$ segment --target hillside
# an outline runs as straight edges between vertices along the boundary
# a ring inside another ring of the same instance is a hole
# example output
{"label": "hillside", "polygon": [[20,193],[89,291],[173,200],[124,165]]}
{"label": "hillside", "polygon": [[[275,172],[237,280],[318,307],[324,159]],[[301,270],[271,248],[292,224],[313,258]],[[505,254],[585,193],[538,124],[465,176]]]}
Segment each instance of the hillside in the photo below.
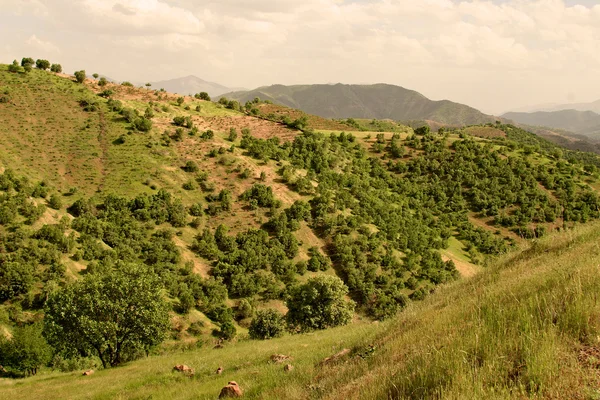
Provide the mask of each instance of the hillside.
{"label": "hillside", "polygon": [[596,140],[600,138],[600,114],[590,111],[581,111],[570,109],[572,110],[566,110],[546,112],[521,113],[511,112],[503,115],[502,117],[516,122],[522,124],[544,127],[560,129],[589,137]]}
{"label": "hillside", "polygon": [[333,85],[299,85],[293,86],[275,85],[244,92],[235,92],[222,95],[244,103],[257,97],[262,100],[266,100],[327,118],[343,119],[350,118],[408,120],[431,120],[448,125],[459,126],[491,122],[495,121],[494,117],[485,115],[471,107],[446,100],[434,101],[428,99],[420,93],[397,86],[384,84],[366,85],[352,85],[337,84]]}
{"label": "hillside", "polygon": [[[53,399],[56,393],[69,399],[110,398],[132,399],[151,396],[156,399],[214,399],[227,381],[236,380],[245,391],[244,399],[340,399],[495,398],[592,399],[600,383],[597,372],[599,348],[598,344],[600,308],[597,242],[600,238],[600,228],[597,223],[588,227],[567,232],[539,242],[521,255],[510,254],[474,278],[454,283],[441,288],[423,302],[413,304],[395,320],[379,324],[358,324],[353,329],[339,328],[309,334],[289,336],[264,342],[246,341],[220,349],[203,349],[150,357],[117,369],[100,371],[90,377],[55,372],[16,383],[0,379],[0,391],[8,398]],[[184,363],[198,369],[194,378],[185,378],[171,371],[174,364]],[[273,354],[289,355],[295,370],[285,373],[282,365],[268,362]],[[351,349],[347,355],[328,363],[321,362],[345,348]],[[225,369],[220,376],[213,373],[219,365]]]}
{"label": "hillside", "polygon": [[[9,378],[38,375],[21,380],[1,379],[0,390],[18,398],[24,389],[42,398],[56,394],[51,385],[63,383],[62,396],[76,398],[94,392],[99,398],[149,396],[214,398],[223,378],[240,380],[250,398],[305,398],[308,384],[316,397],[335,397],[324,389],[370,378],[367,367],[374,368],[380,349],[393,348],[405,357],[412,349],[408,341],[386,347],[390,337],[401,339],[396,326],[419,326],[417,315],[434,315],[428,304],[436,292],[447,293],[441,302],[470,293],[468,279],[513,255],[511,267],[533,240],[570,240],[563,234],[600,218],[598,155],[566,150],[514,126],[499,123],[433,131],[424,126],[414,129],[389,120],[358,119],[332,120],[257,100],[242,106],[234,100],[207,101],[157,90],[81,79],[37,69],[12,73],[0,64],[0,121],[0,164],[0,362]],[[272,352],[292,353],[298,370],[288,374],[265,362]],[[351,363],[320,367],[314,364],[347,346],[356,347]],[[68,385],[77,370],[96,369],[97,385]],[[35,344],[44,351],[33,365],[18,363],[24,354],[10,351]],[[176,362],[192,363],[197,372],[192,379],[169,371]],[[439,389],[443,382],[417,373],[423,369],[417,365],[416,376]],[[113,380],[118,366],[125,365],[121,382],[110,386],[103,379]],[[117,328],[133,317],[136,334]],[[221,362],[226,372],[221,376],[213,373]],[[387,379],[382,393],[391,390]],[[392,381],[398,389],[405,383]]]}
{"label": "hillside", "polygon": [[217,83],[207,81],[192,75],[189,76],[155,82],[151,82],[153,88],[159,89],[162,88],[167,92],[185,95],[193,95],[202,92],[206,92],[213,98],[237,89],[229,88]]}

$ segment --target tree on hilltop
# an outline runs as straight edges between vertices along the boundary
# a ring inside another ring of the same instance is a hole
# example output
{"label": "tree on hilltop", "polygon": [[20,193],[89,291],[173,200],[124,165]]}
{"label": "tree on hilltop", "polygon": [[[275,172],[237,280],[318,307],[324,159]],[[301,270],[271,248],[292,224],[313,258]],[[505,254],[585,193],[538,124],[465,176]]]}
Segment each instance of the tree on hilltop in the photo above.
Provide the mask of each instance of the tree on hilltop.
{"label": "tree on hilltop", "polygon": [[18,73],[22,71],[22,67],[19,64],[17,60],[14,60],[13,63],[8,66],[8,71],[14,73]]}
{"label": "tree on hilltop", "polygon": [[81,71],[76,71],[74,74],[75,77],[77,82],[79,83],[83,83],[84,82],[86,78],[86,74],[85,70],[79,70]]}
{"label": "tree on hilltop", "polygon": [[47,60],[41,59],[37,59],[35,65],[36,63],[36,68],[42,70],[47,70],[49,67],[50,69],[50,62]]}
{"label": "tree on hilltop", "polygon": [[52,64],[50,68],[51,72],[57,73],[61,73],[62,72],[62,68],[61,64]]}
{"label": "tree on hilltop", "polygon": [[24,67],[27,65],[31,66],[34,65],[35,61],[30,57],[24,57],[21,62],[21,66]]}

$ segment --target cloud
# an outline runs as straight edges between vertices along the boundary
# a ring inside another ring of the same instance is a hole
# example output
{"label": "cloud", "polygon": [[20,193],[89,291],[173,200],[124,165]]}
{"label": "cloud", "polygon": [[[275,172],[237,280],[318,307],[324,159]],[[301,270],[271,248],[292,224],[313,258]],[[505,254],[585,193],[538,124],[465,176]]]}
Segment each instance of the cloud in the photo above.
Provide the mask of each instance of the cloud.
{"label": "cloud", "polygon": [[[509,108],[516,98],[520,102],[541,102],[568,92],[578,93],[581,100],[600,96],[600,8],[589,1],[535,0],[263,0],[34,0],[14,1],[0,0],[4,14],[0,18],[0,34],[15,31],[17,25],[11,25],[11,15],[21,17],[18,27],[31,46],[45,47],[48,52],[57,42],[68,62],[106,69],[107,74],[128,79],[140,75],[140,80],[162,79],[192,73],[230,85],[250,87],[273,83],[332,82],[388,82],[413,88],[435,98],[451,98],[490,110]],[[145,59],[151,60],[141,71],[138,67]],[[32,31],[45,40],[30,37]]]}
{"label": "cloud", "polygon": [[29,37],[24,43],[30,48],[38,51],[45,54],[52,53],[61,53],[58,47],[52,43],[48,41],[44,41],[40,39],[34,34]]}

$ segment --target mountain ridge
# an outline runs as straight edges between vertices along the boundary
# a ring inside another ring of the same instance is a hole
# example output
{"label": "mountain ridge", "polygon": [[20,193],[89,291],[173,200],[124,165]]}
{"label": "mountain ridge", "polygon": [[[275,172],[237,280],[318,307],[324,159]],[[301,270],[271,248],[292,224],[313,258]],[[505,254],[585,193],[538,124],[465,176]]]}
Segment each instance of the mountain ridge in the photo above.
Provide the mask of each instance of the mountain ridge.
{"label": "mountain ridge", "polygon": [[550,111],[539,111],[530,113],[510,112],[502,115],[503,118],[509,119],[521,124],[561,129],[578,134],[597,139],[600,134],[600,114],[590,111],[582,111],[571,109],[570,110]]}
{"label": "mountain ridge", "polygon": [[323,117],[339,119],[352,118],[409,120],[431,120],[448,125],[458,126],[493,122],[497,118],[485,114],[470,106],[446,100],[433,101],[417,91],[394,85],[382,83],[368,85],[336,84],[290,85],[277,85],[265,86],[249,91],[240,91],[223,94],[223,96],[242,102],[252,101],[256,97],[267,100]]}

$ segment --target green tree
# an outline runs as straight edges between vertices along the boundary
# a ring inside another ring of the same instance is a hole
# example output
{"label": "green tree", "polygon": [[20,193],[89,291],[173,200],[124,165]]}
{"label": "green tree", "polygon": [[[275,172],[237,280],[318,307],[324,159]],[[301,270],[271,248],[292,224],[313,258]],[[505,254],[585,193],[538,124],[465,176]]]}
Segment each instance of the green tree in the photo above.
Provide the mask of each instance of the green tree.
{"label": "green tree", "polygon": [[77,82],[79,83],[83,83],[85,81],[86,77],[86,75],[85,70],[79,70],[81,71],[76,71],[74,74],[75,77]]}
{"label": "green tree", "polygon": [[179,106],[181,106],[184,102],[185,101],[184,97],[178,97],[176,101]]}
{"label": "green tree", "polygon": [[98,73],[95,73],[92,75],[94,79],[98,79],[99,75]]}
{"label": "green tree", "polygon": [[282,336],[285,332],[286,328],[285,319],[281,313],[273,309],[269,309],[265,310],[258,310],[255,317],[252,321],[249,328],[249,332],[250,338],[255,339],[264,340]]}
{"label": "green tree", "polygon": [[21,372],[33,375],[37,373],[38,368],[48,363],[52,356],[52,349],[48,344],[42,335],[42,324],[34,324],[15,328],[11,341],[0,337],[0,362],[3,366],[8,367]]}
{"label": "green tree", "polygon": [[211,101],[211,99],[207,92],[201,92],[194,95],[194,97],[198,99],[207,101]]}
{"label": "green tree", "polygon": [[49,66],[51,65],[49,61],[47,60],[40,59],[36,60],[36,68],[40,69],[41,70],[46,70],[51,67]]}
{"label": "green tree", "polygon": [[22,57],[21,66],[23,67],[27,66],[25,65],[33,66],[35,63],[33,59],[33,58],[28,57],[24,57],[23,59]]}
{"label": "green tree", "polygon": [[301,331],[308,331],[318,329],[324,329],[349,323],[352,317],[354,306],[354,302],[345,300],[345,297],[348,293],[348,289],[340,279],[334,276],[318,276],[310,279],[304,284],[291,289],[291,293],[286,303],[288,308],[287,320],[292,327]]}
{"label": "green tree", "polygon": [[104,87],[108,82],[106,78],[105,77],[101,77],[98,82],[98,85],[102,87]]}
{"label": "green tree", "polygon": [[17,73],[22,71],[22,67],[19,65],[17,60],[14,60],[13,63],[8,66],[8,71],[13,73]]}
{"label": "green tree", "polygon": [[58,73],[62,73],[62,68],[61,64],[52,64],[50,68],[51,72]]}
{"label": "green tree", "polygon": [[46,305],[44,333],[48,341],[59,351],[69,356],[94,354],[100,358],[104,367],[114,366],[133,358],[164,340],[169,324],[169,307],[160,290],[160,280],[143,266],[118,264],[117,269],[97,274],[89,274],[50,297]]}

